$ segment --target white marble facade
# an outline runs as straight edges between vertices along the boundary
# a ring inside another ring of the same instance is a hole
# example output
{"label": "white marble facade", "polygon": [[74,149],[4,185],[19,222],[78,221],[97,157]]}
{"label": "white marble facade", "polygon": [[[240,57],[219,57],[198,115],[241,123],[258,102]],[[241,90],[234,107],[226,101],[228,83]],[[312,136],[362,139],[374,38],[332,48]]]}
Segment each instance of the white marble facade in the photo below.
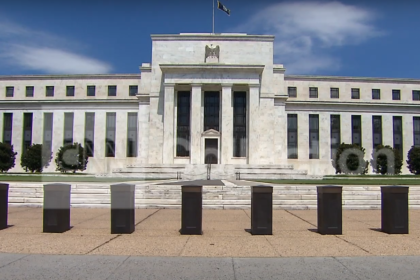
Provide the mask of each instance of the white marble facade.
{"label": "white marble facade", "polygon": [[[74,112],[73,131],[73,141],[83,143],[85,136],[85,112],[95,113],[94,141],[94,155],[89,161],[87,173],[109,173],[114,169],[136,164],[151,164],[164,165],[181,164],[192,165],[205,163],[206,139],[218,139],[214,152],[217,156],[217,163],[223,165],[293,165],[295,169],[304,170],[313,175],[334,174],[331,159],[330,115],[340,115],[340,142],[352,143],[351,115],[361,115],[362,145],[366,150],[366,159],[370,159],[373,147],[372,116],[382,116],[382,144],[393,146],[393,116],[402,116],[404,163],[408,151],[414,142],[413,117],[420,117],[419,100],[413,100],[413,91],[420,91],[420,80],[347,77],[285,75],[287,69],[282,65],[273,63],[273,36],[237,34],[180,34],[176,35],[152,35],[152,61],[141,65],[139,74],[28,76],[0,76],[0,141],[4,141],[4,113],[13,113],[12,145],[18,153],[16,165],[12,171],[22,171],[20,165],[23,131],[22,125],[24,112],[33,112],[32,143],[43,143],[43,113],[53,112],[53,125],[52,146],[55,153],[62,144],[64,131],[64,113]],[[246,156],[235,157],[233,143],[234,94],[239,91],[246,92]],[[178,92],[190,93],[190,130],[188,143],[189,156],[177,156],[177,108]],[[219,92],[219,129],[204,131],[205,98],[206,92]],[[105,156],[106,113],[116,113],[115,154],[110,157]],[[319,119],[319,157],[314,159],[309,158],[309,115],[317,115]],[[297,159],[288,158],[287,125],[287,114],[297,114]],[[128,113],[137,113],[137,154],[127,158]],[[209,47],[218,48],[218,57],[206,57],[206,51]],[[66,96],[66,86],[75,86],[75,96]],[[54,97],[46,97],[46,86],[54,86]],[[108,86],[117,86],[116,96],[108,96]],[[34,97],[28,97],[25,93],[28,86],[34,86]],[[87,87],[95,85],[95,96],[87,96]],[[372,89],[380,89],[380,99],[372,99]],[[392,90],[400,90],[400,100],[392,100]],[[310,86],[318,89],[317,97],[309,97]],[[331,88],[338,88],[339,98],[331,98]],[[352,98],[352,89],[359,89],[360,99]],[[296,87],[296,97],[289,97],[289,87]],[[130,86],[138,89],[134,96],[128,94]],[[13,96],[7,96],[6,91],[13,86]],[[55,171],[55,165],[53,161],[47,171]],[[404,164],[404,173],[409,172]]]}

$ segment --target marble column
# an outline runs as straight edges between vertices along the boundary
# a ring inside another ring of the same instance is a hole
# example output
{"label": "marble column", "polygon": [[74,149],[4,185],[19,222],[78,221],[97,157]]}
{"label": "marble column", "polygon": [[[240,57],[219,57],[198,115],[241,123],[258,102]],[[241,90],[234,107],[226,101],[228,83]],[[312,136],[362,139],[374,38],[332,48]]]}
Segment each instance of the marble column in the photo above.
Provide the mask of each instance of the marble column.
{"label": "marble column", "polygon": [[174,84],[164,84],[164,124],[163,151],[162,158],[163,156],[162,163],[165,164],[172,164],[174,157],[174,92]]}
{"label": "marble column", "polygon": [[259,120],[259,105],[260,85],[256,85],[250,84],[249,87],[248,123],[248,137],[249,141],[248,148],[248,164],[259,164],[259,154],[260,156],[259,147],[259,136],[261,132],[259,128],[260,125]]}
{"label": "marble column", "polygon": [[202,110],[202,84],[192,84],[191,101],[190,133],[190,160],[191,164],[199,164],[204,163],[204,159],[202,159],[201,154],[201,135],[203,131],[202,125],[203,121],[201,112]]}
{"label": "marble column", "polygon": [[138,162],[143,164],[148,163],[148,159],[149,137],[149,123],[150,101],[150,97],[147,95],[138,95],[139,102],[138,123]]}
{"label": "marble column", "polygon": [[222,104],[221,127],[221,137],[220,141],[221,141],[220,145],[221,149],[221,158],[219,162],[222,164],[229,164],[233,155],[233,117],[232,94],[232,84],[222,84]]}

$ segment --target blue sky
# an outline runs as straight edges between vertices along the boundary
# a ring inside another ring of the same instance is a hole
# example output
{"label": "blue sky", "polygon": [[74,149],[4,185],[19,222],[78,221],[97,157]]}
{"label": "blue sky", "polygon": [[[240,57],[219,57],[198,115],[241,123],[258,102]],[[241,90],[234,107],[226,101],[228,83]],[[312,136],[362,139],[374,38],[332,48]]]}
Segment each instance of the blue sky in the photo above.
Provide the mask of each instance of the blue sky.
{"label": "blue sky", "polygon": [[[53,0],[1,0],[0,5],[0,75],[33,74],[114,73],[138,73],[141,62],[151,62],[151,45],[150,34],[209,33],[212,27],[212,0],[158,0],[152,1],[134,0],[75,0],[69,1]],[[216,32],[241,32],[251,34],[275,34],[275,62],[285,64],[287,74],[420,78],[420,16],[420,1],[324,1],[224,0],[220,1],[231,10],[231,17],[216,9]]]}

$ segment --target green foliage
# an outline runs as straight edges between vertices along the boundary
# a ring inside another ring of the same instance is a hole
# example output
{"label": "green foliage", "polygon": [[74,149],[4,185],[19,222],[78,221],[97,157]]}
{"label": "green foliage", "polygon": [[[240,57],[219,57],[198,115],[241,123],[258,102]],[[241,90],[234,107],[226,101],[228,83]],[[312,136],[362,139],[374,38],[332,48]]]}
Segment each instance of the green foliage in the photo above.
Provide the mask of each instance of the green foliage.
{"label": "green foliage", "polygon": [[[372,153],[372,158],[371,163],[374,173],[385,175],[386,174],[401,174],[402,164],[403,166],[403,161],[399,152],[399,151],[388,145],[384,146],[379,144]],[[392,157],[389,159],[390,163],[390,166],[388,166],[388,160],[388,156]]]}
{"label": "green foliage", "polygon": [[418,147],[412,146],[408,153],[407,158],[408,169],[409,169],[411,173],[418,175],[420,175],[420,147]]}
{"label": "green foliage", "polygon": [[0,171],[1,173],[6,172],[15,166],[15,161],[17,153],[13,151],[13,145],[5,144],[7,143],[1,143],[0,141]]}
{"label": "green foliage", "polygon": [[21,165],[26,171],[37,172],[42,172],[44,168],[48,167],[51,161],[52,157],[52,153],[51,151],[47,149],[43,149],[43,145],[41,144],[33,144],[22,154],[21,159]]}
{"label": "green foliage", "polygon": [[340,173],[349,174],[366,174],[368,170],[369,162],[364,160],[365,150],[364,148],[359,146],[355,144],[351,144],[341,143],[337,150],[335,158],[333,160],[333,166],[336,170],[336,174],[342,174]]}
{"label": "green foliage", "polygon": [[86,170],[87,165],[88,161],[88,157],[85,150],[80,143],[73,143],[60,147],[55,160],[57,166],[56,170],[65,173],[70,171],[74,173],[78,170],[82,171]]}

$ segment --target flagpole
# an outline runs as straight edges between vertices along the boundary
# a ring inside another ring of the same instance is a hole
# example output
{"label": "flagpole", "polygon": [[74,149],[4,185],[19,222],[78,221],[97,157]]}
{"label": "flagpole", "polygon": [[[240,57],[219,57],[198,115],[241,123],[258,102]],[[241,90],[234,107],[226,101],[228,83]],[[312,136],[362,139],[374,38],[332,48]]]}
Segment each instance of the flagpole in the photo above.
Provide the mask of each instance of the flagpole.
{"label": "flagpole", "polygon": [[215,17],[215,13],[214,9],[215,11],[214,5],[214,1],[216,0],[213,0],[213,21],[212,34],[216,34],[214,32],[214,27]]}

